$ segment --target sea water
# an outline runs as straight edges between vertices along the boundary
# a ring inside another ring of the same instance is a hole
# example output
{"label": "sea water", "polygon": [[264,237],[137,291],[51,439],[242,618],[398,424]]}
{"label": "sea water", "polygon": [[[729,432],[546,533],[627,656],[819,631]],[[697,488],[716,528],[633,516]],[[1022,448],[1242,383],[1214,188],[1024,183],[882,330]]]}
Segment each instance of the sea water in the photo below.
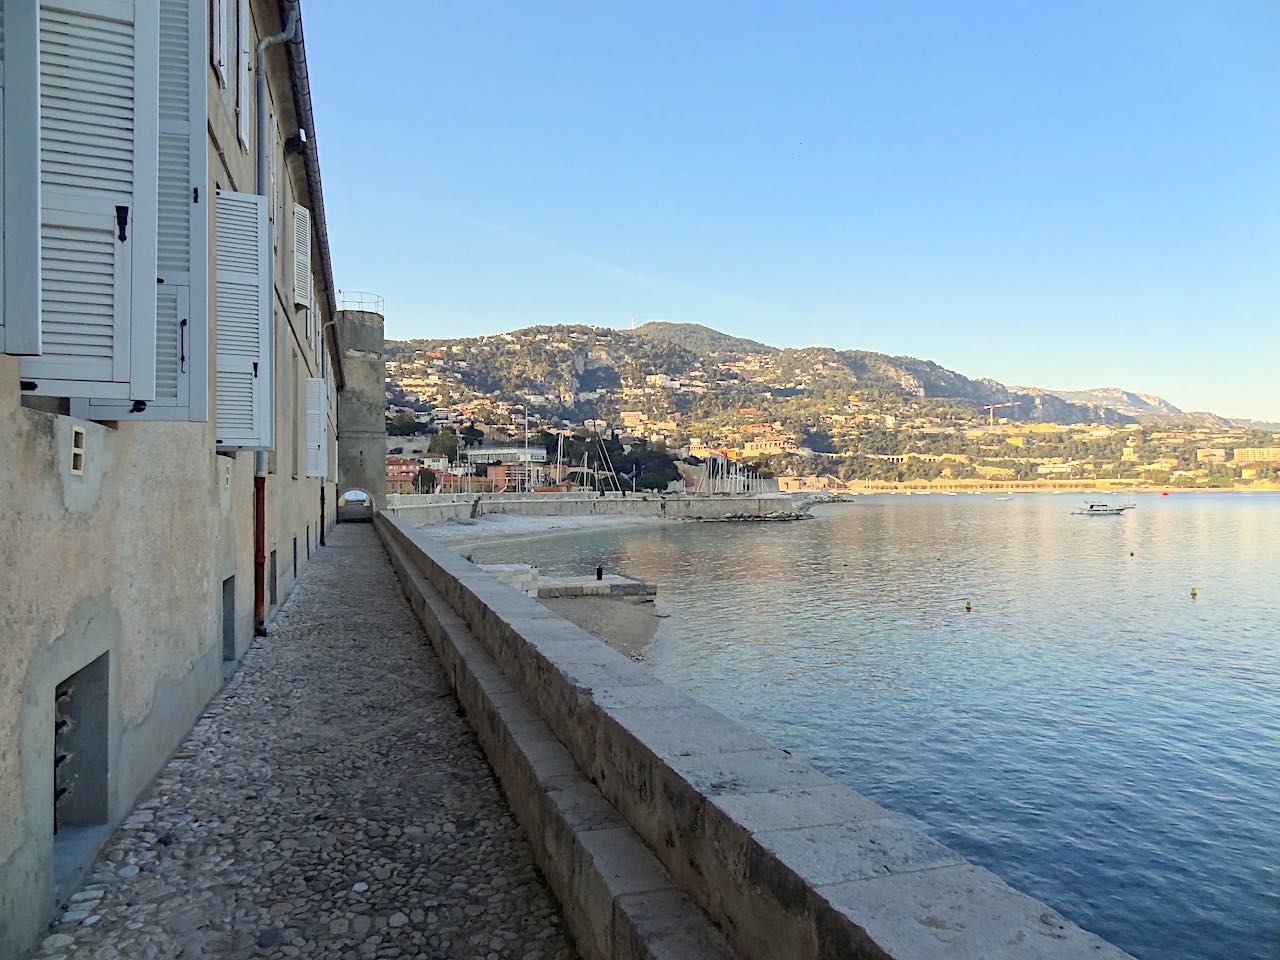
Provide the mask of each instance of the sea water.
{"label": "sea water", "polygon": [[661,607],[671,613],[647,654],[647,662],[660,677],[799,754],[832,776],[921,824],[931,835],[1144,960],[1276,960],[1280,955],[1280,495],[1189,494],[1137,497],[1137,509],[1118,517],[1080,517],[1074,495],[861,497],[853,503],[816,507],[813,520],[789,523],[686,523],[604,529],[471,547],[476,561],[534,562],[547,572],[582,574],[597,567],[659,584]]}

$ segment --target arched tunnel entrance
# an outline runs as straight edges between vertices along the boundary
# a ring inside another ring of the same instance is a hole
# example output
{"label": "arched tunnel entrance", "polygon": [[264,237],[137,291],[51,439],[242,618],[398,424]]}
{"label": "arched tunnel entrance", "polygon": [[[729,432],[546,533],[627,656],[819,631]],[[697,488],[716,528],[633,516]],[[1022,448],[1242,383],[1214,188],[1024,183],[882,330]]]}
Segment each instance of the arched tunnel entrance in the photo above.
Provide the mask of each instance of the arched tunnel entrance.
{"label": "arched tunnel entrance", "polygon": [[361,522],[372,522],[374,507],[373,497],[367,491],[357,488],[353,488],[341,494],[338,500],[337,509],[337,519],[338,523]]}

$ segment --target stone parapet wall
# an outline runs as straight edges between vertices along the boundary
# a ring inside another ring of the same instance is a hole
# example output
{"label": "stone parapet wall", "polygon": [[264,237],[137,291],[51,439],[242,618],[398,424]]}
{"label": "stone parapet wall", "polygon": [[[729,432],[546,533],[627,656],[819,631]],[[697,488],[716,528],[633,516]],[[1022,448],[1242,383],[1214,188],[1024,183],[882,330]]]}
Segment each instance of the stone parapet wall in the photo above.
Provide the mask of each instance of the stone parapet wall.
{"label": "stone parapet wall", "polygon": [[[446,606],[554,740],[662,866],[678,891],[702,909],[740,958],[755,960],[834,960],[838,958],[1016,958],[1121,960],[1127,954],[1072,924],[1041,902],[1019,893],[913,826],[704,705],[659,682],[653,674],[416,531],[405,517],[382,513],[374,520],[388,547]],[[472,722],[504,725],[500,710],[491,710]],[[494,728],[481,736],[500,745],[503,734]],[[571,913],[580,906],[571,896],[564,904]],[[455,678],[465,702],[465,681]]]}
{"label": "stone parapet wall", "polygon": [[763,517],[773,514],[805,513],[808,508],[785,495],[742,496],[622,496],[616,495],[602,497],[552,493],[548,494],[465,494],[391,495],[384,509],[415,527],[452,519],[468,519],[480,514],[508,514],[524,516],[568,516],[585,515],[645,517],[677,519],[718,520],[741,517]]}

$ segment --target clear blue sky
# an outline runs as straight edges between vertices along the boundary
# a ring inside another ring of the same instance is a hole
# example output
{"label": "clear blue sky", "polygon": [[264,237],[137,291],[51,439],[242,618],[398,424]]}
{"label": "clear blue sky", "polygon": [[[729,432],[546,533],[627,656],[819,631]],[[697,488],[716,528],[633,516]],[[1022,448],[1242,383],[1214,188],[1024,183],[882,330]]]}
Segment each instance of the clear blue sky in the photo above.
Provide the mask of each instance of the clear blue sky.
{"label": "clear blue sky", "polygon": [[931,358],[969,376],[1061,388],[1113,385],[1162,394],[1184,408],[1280,420],[1280,5],[1273,0],[1164,0],[1153,2],[606,3],[306,0],[304,14],[337,283],[386,295],[388,336],[461,336],[554,322],[625,325],[629,318],[696,322],[779,345],[822,344]]}

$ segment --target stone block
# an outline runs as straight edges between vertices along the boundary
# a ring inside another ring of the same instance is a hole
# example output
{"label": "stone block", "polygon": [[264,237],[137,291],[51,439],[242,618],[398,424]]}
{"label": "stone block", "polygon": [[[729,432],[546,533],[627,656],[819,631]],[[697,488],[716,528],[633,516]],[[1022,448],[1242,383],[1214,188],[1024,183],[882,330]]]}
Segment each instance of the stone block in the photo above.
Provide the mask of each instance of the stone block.
{"label": "stone block", "polygon": [[840,960],[852,956],[911,958],[915,960],[951,960],[958,957],[998,960],[1123,960],[1129,955],[1076,926],[1039,901],[1015,891],[988,870],[965,864],[819,887],[817,924],[823,948],[820,960]]}
{"label": "stone block", "polygon": [[614,932],[612,960],[734,960],[734,956],[720,934],[712,927],[696,905],[676,889],[620,896],[615,903],[613,928]]}
{"label": "stone block", "polygon": [[765,832],[753,835],[746,866],[748,882],[767,889],[766,879],[781,868],[790,870],[807,887],[965,863],[962,857],[901,818],[889,816],[884,818]]}

